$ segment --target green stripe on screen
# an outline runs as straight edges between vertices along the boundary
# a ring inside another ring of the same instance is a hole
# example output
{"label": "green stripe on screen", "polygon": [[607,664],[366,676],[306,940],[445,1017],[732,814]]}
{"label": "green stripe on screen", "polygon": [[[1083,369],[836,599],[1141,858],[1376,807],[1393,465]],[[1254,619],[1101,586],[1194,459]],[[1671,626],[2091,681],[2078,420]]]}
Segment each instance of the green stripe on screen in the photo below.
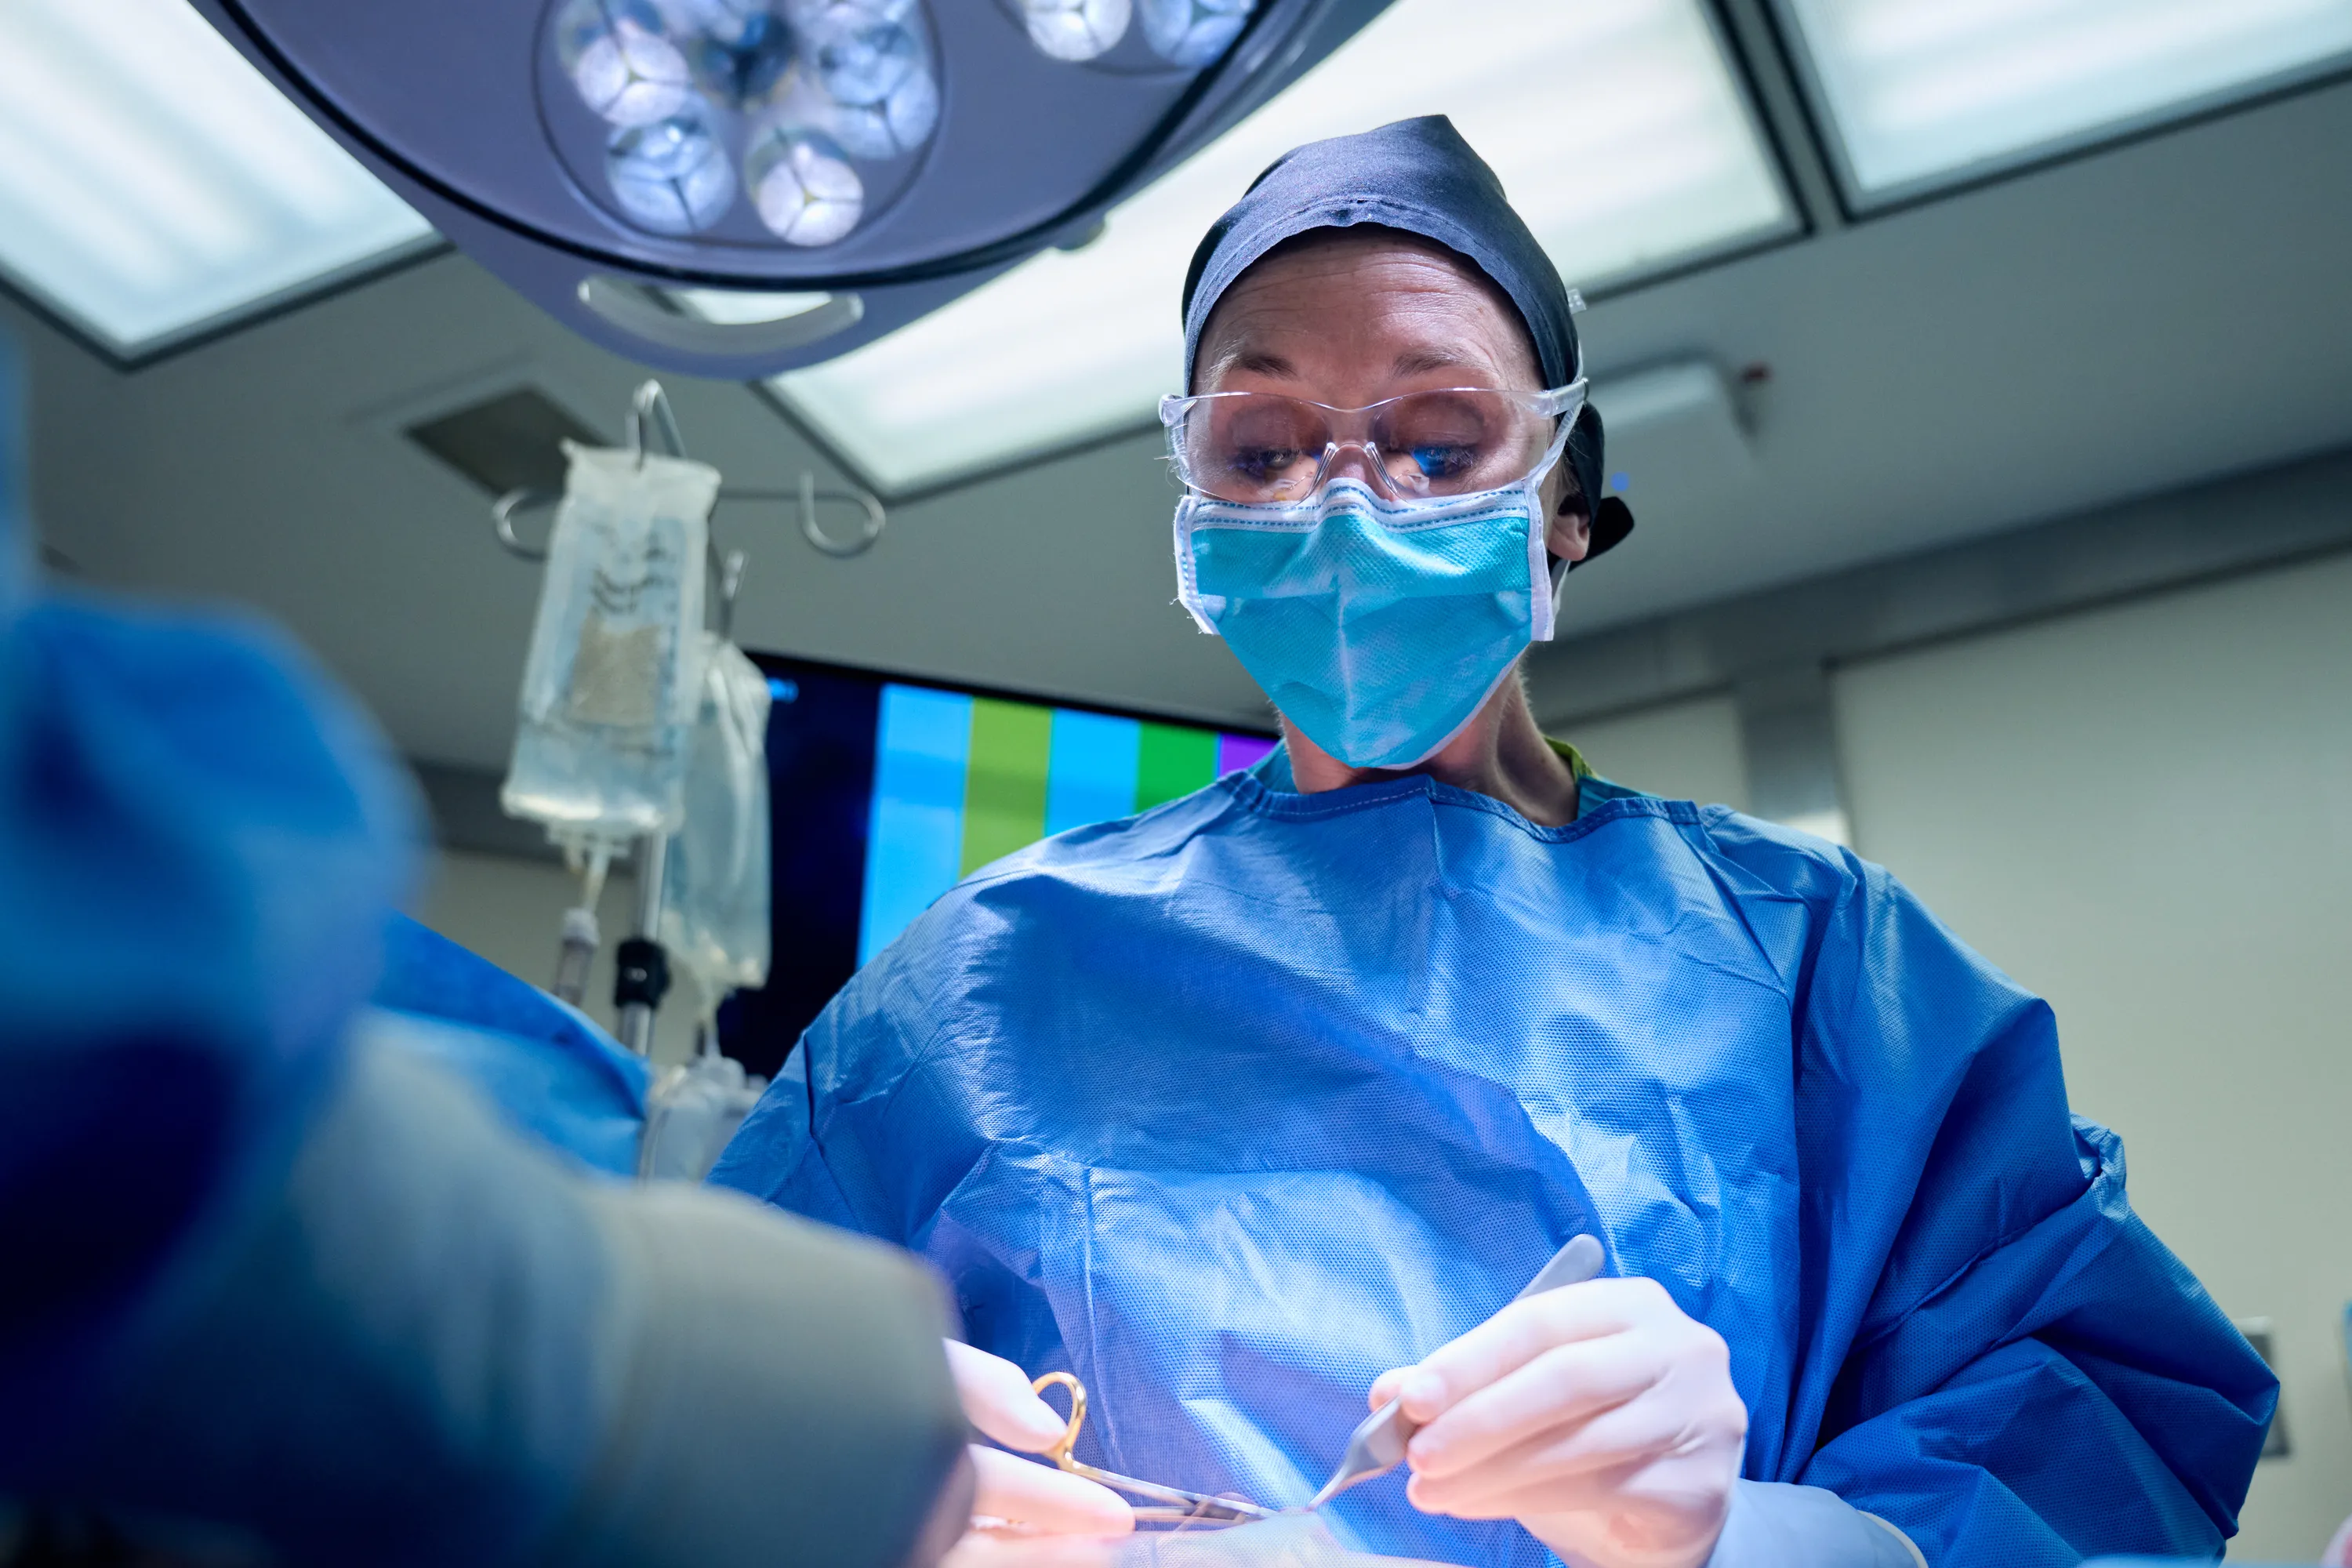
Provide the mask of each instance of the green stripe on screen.
{"label": "green stripe on screen", "polygon": [[1042,706],[977,698],[972,704],[969,759],[965,785],[961,876],[1044,837],[1053,710]]}
{"label": "green stripe on screen", "polygon": [[1145,722],[1140,727],[1135,810],[1139,812],[1189,794],[1215,778],[1218,736],[1213,731]]}

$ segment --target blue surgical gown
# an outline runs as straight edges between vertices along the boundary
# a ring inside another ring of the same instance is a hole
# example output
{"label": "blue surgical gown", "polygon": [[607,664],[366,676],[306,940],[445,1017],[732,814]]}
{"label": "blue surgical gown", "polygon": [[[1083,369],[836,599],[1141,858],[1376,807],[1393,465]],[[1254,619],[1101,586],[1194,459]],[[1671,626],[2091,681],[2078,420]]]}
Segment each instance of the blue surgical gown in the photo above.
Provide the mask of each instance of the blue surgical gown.
{"label": "blue surgical gown", "polygon": [[[1491,1315],[1574,1233],[1595,1232],[1620,1274],[1649,1276],[1725,1338],[1750,1420],[1746,1477],[1822,1486],[1900,1526],[1936,1568],[2070,1563],[2092,1552],[2212,1555],[2233,1528],[2276,1394],[2273,1379],[2194,1279],[2131,1211],[2119,1139],[2068,1110],[2052,1011],[1961,943],[1883,869],[1821,841],[1727,811],[1646,796],[1588,777],[1576,822],[1539,827],[1496,801],[1417,776],[1309,795],[1292,792],[1283,753],[1144,816],[1050,838],[964,880],[855,978],[805,1034],[803,1073],[775,1084],[712,1178],[920,1251],[951,1279],[971,1341],[1036,1372],[1070,1369],[1094,1394],[1082,1456],[1124,1473],[1281,1506],[1303,1501],[1335,1464],[1377,1373],[1417,1359]],[[1421,1516],[1394,1474],[1339,1499],[1337,1524],[1367,1549],[1472,1564],[1540,1564],[1549,1554],[1517,1525]]]}
{"label": "blue surgical gown", "polygon": [[413,921],[394,915],[385,931],[383,969],[361,1026],[369,1037],[415,1052],[467,1080],[509,1125],[607,1175],[633,1176],[637,1173],[650,1069],[584,1014]]}

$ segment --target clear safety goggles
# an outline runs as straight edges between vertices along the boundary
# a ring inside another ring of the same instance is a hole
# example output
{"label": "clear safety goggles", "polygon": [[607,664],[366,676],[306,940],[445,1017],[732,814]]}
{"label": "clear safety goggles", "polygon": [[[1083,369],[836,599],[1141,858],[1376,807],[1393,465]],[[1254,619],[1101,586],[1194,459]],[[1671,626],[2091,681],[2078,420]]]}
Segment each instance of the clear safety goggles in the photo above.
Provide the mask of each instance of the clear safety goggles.
{"label": "clear safety goggles", "polygon": [[1525,480],[1542,459],[1563,419],[1572,423],[1584,404],[1588,383],[1581,379],[1567,386],[1536,393],[1460,387],[1415,392],[1358,408],[1342,408],[1275,393],[1241,391],[1161,399],[1160,413],[1177,474],[1192,489],[1242,505],[1296,502],[1316,493],[1344,452],[1356,451],[1373,482],[1399,500],[1469,494]]}

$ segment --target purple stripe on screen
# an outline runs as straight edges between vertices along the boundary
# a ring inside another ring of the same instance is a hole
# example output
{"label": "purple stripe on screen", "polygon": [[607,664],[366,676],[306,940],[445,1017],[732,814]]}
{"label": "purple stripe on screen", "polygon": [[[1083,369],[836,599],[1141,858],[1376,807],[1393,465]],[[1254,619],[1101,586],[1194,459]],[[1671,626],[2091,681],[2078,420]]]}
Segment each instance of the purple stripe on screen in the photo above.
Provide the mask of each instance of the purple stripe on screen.
{"label": "purple stripe on screen", "polygon": [[1216,769],[1219,775],[1235,770],[1251,766],[1273,750],[1276,742],[1273,740],[1258,736],[1227,733],[1220,733]]}

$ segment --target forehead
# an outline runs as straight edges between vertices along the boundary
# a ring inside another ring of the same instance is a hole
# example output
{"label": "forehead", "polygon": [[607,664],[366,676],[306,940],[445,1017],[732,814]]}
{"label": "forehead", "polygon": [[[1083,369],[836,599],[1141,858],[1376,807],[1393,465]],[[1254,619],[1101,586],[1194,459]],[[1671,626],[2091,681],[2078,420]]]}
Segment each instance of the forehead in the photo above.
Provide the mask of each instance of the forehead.
{"label": "forehead", "polygon": [[1351,389],[1460,366],[1516,385],[1534,386],[1538,376],[1532,341],[1515,304],[1483,270],[1448,247],[1402,231],[1361,225],[1351,228],[1314,230],[1284,242],[1253,263],[1220,298],[1202,332],[1193,376],[1196,391],[1210,390],[1234,375],[1344,384]]}

